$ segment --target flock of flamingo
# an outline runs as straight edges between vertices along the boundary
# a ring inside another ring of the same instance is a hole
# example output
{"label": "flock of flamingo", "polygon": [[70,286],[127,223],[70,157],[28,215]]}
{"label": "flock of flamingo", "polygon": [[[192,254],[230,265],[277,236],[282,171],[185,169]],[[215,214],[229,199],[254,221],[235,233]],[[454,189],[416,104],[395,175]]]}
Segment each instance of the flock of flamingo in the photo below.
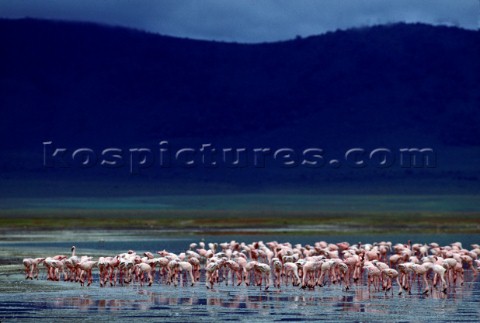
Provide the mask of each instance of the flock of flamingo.
{"label": "flock of flamingo", "polygon": [[158,251],[156,256],[150,252],[144,252],[141,256],[132,250],[118,255],[93,260],[88,256],[77,256],[75,246],[71,247],[72,256],[59,255],[43,258],[25,258],[23,261],[26,279],[38,279],[40,263],[45,265],[47,279],[54,281],[64,280],[90,286],[93,281],[92,269],[98,268],[100,287],[128,284],[152,285],[156,279],[160,283],[178,285],[194,284],[200,281],[201,272],[205,271],[205,284],[208,289],[222,282],[238,286],[242,284],[260,286],[268,290],[271,278],[275,287],[280,288],[281,284],[297,286],[310,289],[327,284],[337,284],[347,291],[353,282],[367,282],[369,292],[373,285],[374,291],[394,292],[392,286],[395,281],[401,295],[404,291],[410,293],[416,281],[421,292],[427,294],[435,288],[447,293],[449,286],[463,285],[465,269],[472,270],[475,278],[480,270],[480,246],[476,244],[471,245],[472,250],[464,249],[459,241],[443,247],[436,243],[424,244],[395,244],[384,242],[370,244],[328,243],[323,241],[310,245],[270,242],[264,243],[260,241],[249,244],[233,241],[222,243],[209,243],[207,250],[204,242],[192,243],[187,251],[177,254],[164,250]]}

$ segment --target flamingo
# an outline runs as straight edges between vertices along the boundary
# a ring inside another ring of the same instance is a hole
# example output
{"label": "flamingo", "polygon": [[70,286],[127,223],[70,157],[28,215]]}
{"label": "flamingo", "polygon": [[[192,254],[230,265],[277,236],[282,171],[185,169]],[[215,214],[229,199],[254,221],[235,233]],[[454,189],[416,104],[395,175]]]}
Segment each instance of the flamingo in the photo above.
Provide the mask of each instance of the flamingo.
{"label": "flamingo", "polygon": [[38,265],[43,262],[46,258],[24,258],[22,262],[25,268],[25,279],[29,279],[33,280],[34,274],[36,279],[38,279],[39,269],[38,270]]}
{"label": "flamingo", "polygon": [[[242,281],[242,279],[243,267],[237,262],[233,260],[227,260],[225,264],[230,270],[231,271],[231,275],[232,285],[236,284],[235,283],[235,276],[237,279],[237,286],[241,285]],[[228,278],[227,276],[226,283],[228,286]]]}
{"label": "flamingo", "polygon": [[256,262],[258,263],[254,264],[254,269],[257,274],[258,272],[258,276],[259,278],[257,284],[257,286],[262,286],[262,283],[264,277],[265,279],[266,284],[265,286],[265,290],[269,290],[268,289],[270,285],[270,277],[271,269],[269,265],[268,264],[260,263]]}
{"label": "flamingo", "polygon": [[152,286],[153,283],[152,268],[149,264],[145,263],[134,264],[134,270],[136,278],[140,281],[140,286],[143,286],[146,277],[148,280],[149,286]]}
{"label": "flamingo", "polygon": [[[201,267],[204,262],[206,275],[205,284],[207,288],[213,288],[214,284],[224,280],[227,285],[231,282],[238,287],[243,282],[249,287],[252,278],[254,287],[265,285],[265,290],[269,290],[271,278],[275,287],[280,288],[282,281],[288,286],[290,277],[292,278],[292,285],[312,288],[339,281],[345,290],[349,290],[351,281],[364,281],[363,270],[368,271],[366,276],[369,292],[373,283],[375,291],[380,291],[380,282],[386,294],[392,289],[393,279],[397,281],[400,295],[406,290],[411,293],[411,285],[418,277],[420,290],[427,295],[434,287],[446,293],[449,285],[455,285],[458,280],[462,286],[466,276],[464,270],[472,270],[476,276],[480,266],[480,249],[478,245],[472,245],[472,250],[464,249],[458,242],[444,247],[434,243],[426,244],[412,243],[392,245],[388,242],[357,244],[340,243],[335,244],[322,241],[309,245],[259,241],[248,244],[241,242],[232,241],[220,243],[208,243],[209,249],[204,249],[205,243],[191,244],[189,249],[183,252],[175,253],[165,250],[156,252],[160,257],[155,258],[154,254],[147,251],[138,254],[133,250],[113,256],[103,256],[95,260],[89,256],[76,256],[76,247],[72,245],[70,258],[63,255],[41,258],[24,258],[22,262],[26,279],[38,279],[39,271],[38,265],[43,263],[47,271],[47,280],[58,281],[62,278],[69,281],[78,280],[83,287],[87,280],[87,287],[93,283],[93,268],[98,267],[100,287],[104,287],[109,279],[110,285],[115,286],[119,273],[121,283],[130,283],[143,285],[146,281],[151,287],[155,281],[156,270],[159,266],[159,283],[162,279],[176,287],[178,282],[193,285],[200,280]],[[433,282],[429,278],[429,273],[433,273]]]}
{"label": "flamingo", "polygon": [[285,270],[285,282],[287,286],[288,284],[288,280],[289,276],[292,276],[292,282],[293,286],[298,286],[301,284],[301,280],[298,273],[298,267],[296,263],[293,263],[289,262],[291,263],[286,263],[282,266]]}
{"label": "flamingo", "polygon": [[421,265],[417,264],[413,264],[411,267],[411,268],[416,275],[422,276],[423,280],[425,283],[425,288],[423,292],[425,294],[427,294],[429,291],[429,284],[427,278],[427,274],[430,268],[427,264],[423,264]]}
{"label": "flamingo", "polygon": [[367,264],[362,268],[367,269],[368,275],[367,279],[368,283],[368,289],[370,292],[370,287],[372,283],[374,286],[374,291],[379,290],[380,281],[381,277],[381,270],[375,266],[371,263]]}
{"label": "flamingo", "polygon": [[[392,287],[392,280],[395,279],[396,279],[400,289],[400,293],[402,291],[402,287],[399,280],[399,274],[397,270],[389,268],[383,268],[385,269],[381,269],[382,274],[384,277],[385,282],[386,280],[386,284],[384,288],[386,294]],[[392,290],[392,295],[393,293],[393,288]]]}
{"label": "flamingo", "polygon": [[[195,283],[195,279],[193,275],[193,267],[191,263],[183,261],[179,261],[178,264],[179,271],[184,272],[190,277],[191,285],[192,286],[194,286]],[[181,281],[183,280],[183,275],[180,275]]]}
{"label": "flamingo", "polygon": [[315,281],[315,276],[317,272],[321,267],[322,263],[318,261],[312,260],[313,261],[308,261],[303,265],[302,269],[303,275],[302,283],[302,287],[304,290],[307,286],[310,288],[314,288],[315,284],[314,279]]}
{"label": "flamingo", "polygon": [[330,275],[331,277],[331,274],[329,274],[336,264],[336,262],[332,260],[329,260],[322,263],[320,269],[321,273],[318,279],[317,284],[318,286],[323,287],[324,285],[324,279],[325,275]]}
{"label": "flamingo", "polygon": [[32,264],[33,259],[31,258],[24,258],[23,260],[23,264],[25,268],[25,279],[27,279],[31,278],[31,275],[30,275],[32,268],[33,265]]}
{"label": "flamingo", "polygon": [[[210,262],[205,269],[206,271],[206,280],[205,285],[207,288],[213,288],[214,284],[214,274],[218,269],[220,265],[220,262],[218,261],[212,261],[214,262]],[[210,287],[209,285],[210,283]]]}
{"label": "flamingo", "polygon": [[98,265],[98,261],[87,260],[77,264],[77,267],[81,270],[80,277],[80,282],[81,286],[84,286],[85,279],[84,276],[85,275],[88,281],[88,282],[87,286],[90,286],[93,281],[92,274],[92,269]]}
{"label": "flamingo", "polygon": [[282,272],[283,267],[281,262],[278,258],[274,258],[273,257],[272,262],[274,277],[274,285],[278,288],[280,288]]}

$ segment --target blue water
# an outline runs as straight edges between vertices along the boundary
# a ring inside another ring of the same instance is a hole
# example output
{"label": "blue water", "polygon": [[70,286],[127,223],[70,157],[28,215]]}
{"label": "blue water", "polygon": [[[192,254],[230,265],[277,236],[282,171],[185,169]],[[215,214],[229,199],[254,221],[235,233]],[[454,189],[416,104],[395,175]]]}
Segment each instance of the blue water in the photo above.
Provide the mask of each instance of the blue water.
{"label": "blue water", "polygon": [[207,290],[202,282],[193,287],[187,286],[172,287],[156,282],[152,287],[129,286],[100,288],[96,280],[92,286],[82,288],[76,283],[36,281],[23,282],[20,275],[10,278],[9,284],[22,284],[27,293],[0,293],[0,319],[9,321],[14,320],[39,320],[54,321],[66,319],[88,321],[141,319],[145,320],[198,321],[248,320],[256,322],[261,321],[294,321],[314,320],[337,321],[478,321],[480,317],[480,282],[478,278],[474,280],[469,272],[466,277],[468,282],[464,286],[450,287],[447,294],[434,290],[427,296],[422,294],[419,286],[415,285],[411,295],[397,295],[398,288],[394,285],[394,293],[368,291],[364,283],[354,284],[347,293],[339,285],[331,285],[313,290],[304,290],[292,286],[276,288],[271,287],[268,291],[255,287],[218,285],[212,290]]}
{"label": "blue water", "polygon": [[0,250],[5,254],[16,255],[18,259],[17,269],[13,271],[0,271],[0,320],[12,321],[39,320],[47,321],[70,320],[76,321],[127,320],[192,321],[203,321],[246,320],[257,322],[262,321],[292,321],[315,320],[338,321],[480,321],[480,275],[474,278],[471,271],[466,271],[464,286],[449,287],[447,294],[433,289],[429,295],[422,295],[421,286],[415,284],[411,294],[398,295],[398,288],[394,282],[393,291],[388,293],[369,291],[364,280],[352,286],[352,290],[344,291],[340,285],[330,285],[312,290],[305,290],[292,286],[270,287],[269,291],[253,286],[227,286],[223,283],[216,285],[213,290],[206,290],[204,283],[204,273],[195,287],[185,286],[173,287],[157,281],[150,287],[141,287],[137,284],[102,288],[98,285],[98,275],[94,273],[94,284],[89,287],[81,287],[76,283],[46,281],[44,267],[41,268],[40,280],[25,281],[21,268],[21,256],[37,257],[58,254],[69,254],[71,245],[76,245],[78,255],[88,254],[95,257],[113,255],[133,248],[136,252],[166,250],[177,252],[185,251],[193,241],[218,242],[235,240],[249,243],[253,241],[288,241],[292,243],[312,244],[316,241],[338,242],[342,241],[370,243],[382,240],[405,243],[409,238],[414,242],[436,242],[443,245],[460,240],[468,249],[470,244],[479,242],[477,235],[442,234],[436,235],[407,234],[343,235],[286,235],[261,233],[253,235],[194,235],[186,233],[91,231],[81,231],[76,233],[40,232],[30,234],[12,233],[10,238],[0,242]]}

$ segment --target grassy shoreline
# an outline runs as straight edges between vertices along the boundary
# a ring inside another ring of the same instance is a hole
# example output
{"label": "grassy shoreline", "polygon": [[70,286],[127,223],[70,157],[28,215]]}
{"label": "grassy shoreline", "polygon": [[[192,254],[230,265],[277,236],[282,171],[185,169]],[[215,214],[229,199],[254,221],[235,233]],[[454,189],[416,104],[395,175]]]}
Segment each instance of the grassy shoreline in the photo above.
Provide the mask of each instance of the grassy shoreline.
{"label": "grassy shoreline", "polygon": [[107,210],[87,209],[28,209],[16,210],[0,210],[0,230],[28,230],[103,229],[140,229],[175,230],[193,230],[197,232],[222,232],[242,230],[246,232],[264,229],[284,229],[289,232],[353,231],[358,232],[386,230],[401,232],[451,232],[480,233],[480,212],[474,212],[350,212],[324,211],[284,211],[274,210],[270,211],[232,210],[135,210],[113,209]]}
{"label": "grassy shoreline", "polygon": [[82,230],[103,229],[107,230],[130,229],[222,233],[229,232],[248,232],[253,235],[256,231],[273,230],[287,234],[294,232],[300,233],[317,232],[327,233],[334,232],[423,232],[480,233],[480,199],[474,195],[327,195],[305,194],[226,194],[222,195],[174,195],[115,197],[108,198],[96,197],[0,198],[0,231],[17,230],[39,231],[44,230]]}

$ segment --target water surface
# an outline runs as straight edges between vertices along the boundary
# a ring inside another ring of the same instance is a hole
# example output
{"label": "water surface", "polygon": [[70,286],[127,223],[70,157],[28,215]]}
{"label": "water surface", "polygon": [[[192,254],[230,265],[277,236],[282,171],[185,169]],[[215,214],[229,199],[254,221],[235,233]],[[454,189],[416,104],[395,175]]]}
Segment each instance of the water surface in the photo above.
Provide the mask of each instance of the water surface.
{"label": "water surface", "polygon": [[369,242],[388,240],[394,242],[404,242],[408,239],[420,242],[435,241],[443,245],[460,240],[466,248],[471,243],[478,242],[478,235],[443,234],[439,235],[384,234],[370,235],[366,234],[350,235],[287,235],[275,233],[258,233],[254,235],[199,235],[154,231],[106,231],[94,230],[81,232],[11,232],[8,238],[0,242],[0,257],[4,263],[8,260],[16,259],[14,264],[0,266],[0,317],[2,321],[34,319],[48,321],[67,320],[80,320],[93,321],[114,319],[123,320],[132,318],[177,321],[211,321],[215,320],[288,321],[310,320],[345,321],[480,321],[480,280],[467,271],[465,286],[450,287],[447,294],[434,290],[427,296],[421,294],[420,286],[415,285],[411,295],[397,295],[398,288],[395,284],[393,293],[369,291],[364,283],[353,285],[351,290],[345,291],[338,285],[331,285],[313,290],[303,290],[297,287],[283,286],[279,289],[272,287],[267,291],[258,287],[216,285],[213,290],[207,290],[202,281],[194,286],[174,287],[157,282],[151,287],[141,287],[137,284],[122,286],[99,288],[97,275],[91,287],[81,287],[75,283],[46,281],[43,268],[39,281],[24,281],[21,272],[21,257],[60,254],[68,254],[71,244],[76,244],[78,254],[88,254],[97,257],[101,255],[113,255],[131,248],[139,252],[166,249],[178,253],[188,248],[190,242],[220,242],[233,240],[249,242],[258,240],[269,241],[273,240],[304,244],[322,240],[332,242],[347,241],[354,243],[358,241]]}

